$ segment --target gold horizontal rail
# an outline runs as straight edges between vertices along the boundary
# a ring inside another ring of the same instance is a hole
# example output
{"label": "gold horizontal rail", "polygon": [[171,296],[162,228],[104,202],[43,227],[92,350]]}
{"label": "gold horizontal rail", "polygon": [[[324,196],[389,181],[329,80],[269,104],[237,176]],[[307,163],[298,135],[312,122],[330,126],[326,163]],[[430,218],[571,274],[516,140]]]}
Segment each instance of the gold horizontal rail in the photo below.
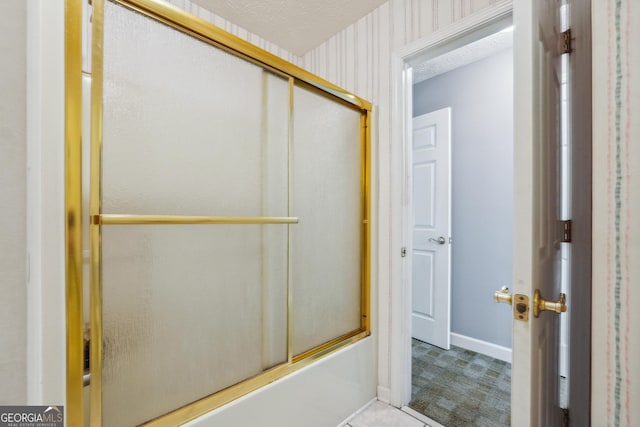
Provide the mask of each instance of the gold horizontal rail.
{"label": "gold horizontal rail", "polygon": [[327,352],[346,341],[353,340],[356,336],[356,340],[367,336],[370,334],[367,330],[357,329],[325,343],[304,352],[298,355],[293,357],[292,362],[297,363],[306,359],[314,357],[318,355],[323,355]]}
{"label": "gold horizontal rail", "polygon": [[190,216],[168,215],[134,215],[112,214],[102,214],[100,215],[94,215],[91,219],[91,223],[95,225],[148,225],[171,224],[182,224],[186,225],[195,224],[297,224],[299,221],[298,217],[268,217],[246,216]]}

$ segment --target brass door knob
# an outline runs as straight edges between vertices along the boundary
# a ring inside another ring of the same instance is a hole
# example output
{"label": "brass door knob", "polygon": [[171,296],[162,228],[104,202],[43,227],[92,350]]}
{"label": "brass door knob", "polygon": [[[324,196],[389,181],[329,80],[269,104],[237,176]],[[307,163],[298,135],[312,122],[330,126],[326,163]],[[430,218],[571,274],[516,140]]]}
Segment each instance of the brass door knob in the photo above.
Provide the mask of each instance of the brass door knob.
{"label": "brass door knob", "polygon": [[542,298],[539,290],[536,290],[534,294],[533,311],[534,317],[539,317],[540,312],[545,311],[552,311],[559,314],[567,311],[566,299],[566,295],[564,293],[560,293],[558,301],[549,301]]}

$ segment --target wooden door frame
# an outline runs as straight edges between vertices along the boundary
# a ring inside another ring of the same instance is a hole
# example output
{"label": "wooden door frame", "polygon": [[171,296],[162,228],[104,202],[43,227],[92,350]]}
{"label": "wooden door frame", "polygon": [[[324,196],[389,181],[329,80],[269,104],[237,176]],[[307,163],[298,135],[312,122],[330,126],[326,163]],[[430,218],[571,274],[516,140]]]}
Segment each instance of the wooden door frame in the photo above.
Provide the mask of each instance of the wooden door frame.
{"label": "wooden door frame", "polygon": [[504,0],[474,14],[459,20],[445,29],[433,33],[406,46],[391,54],[391,81],[390,132],[392,144],[390,150],[390,187],[396,195],[389,195],[391,224],[390,243],[391,253],[389,268],[391,286],[389,290],[389,329],[388,333],[389,381],[388,396],[380,396],[382,400],[388,400],[390,404],[399,407],[407,406],[411,398],[411,282],[407,264],[394,249],[405,246],[407,232],[410,222],[410,211],[407,203],[410,187],[407,177],[407,151],[411,140],[412,80],[410,69],[411,65],[457,47],[462,46],[480,37],[497,32],[504,27],[504,22],[511,17],[513,8],[512,0]]}

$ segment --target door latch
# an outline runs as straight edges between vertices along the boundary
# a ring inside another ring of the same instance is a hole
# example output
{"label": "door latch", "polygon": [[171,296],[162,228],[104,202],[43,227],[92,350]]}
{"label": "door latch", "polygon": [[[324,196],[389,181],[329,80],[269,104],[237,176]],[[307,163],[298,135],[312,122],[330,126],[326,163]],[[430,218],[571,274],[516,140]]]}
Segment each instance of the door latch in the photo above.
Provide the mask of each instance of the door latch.
{"label": "door latch", "polygon": [[526,295],[518,294],[512,295],[509,291],[508,287],[504,286],[499,291],[494,292],[494,301],[501,303],[505,303],[513,306],[513,314],[515,320],[528,321],[529,315],[529,299]]}
{"label": "door latch", "polygon": [[528,321],[529,317],[529,297],[525,295],[520,294],[516,294],[514,297],[514,319],[524,321]]}

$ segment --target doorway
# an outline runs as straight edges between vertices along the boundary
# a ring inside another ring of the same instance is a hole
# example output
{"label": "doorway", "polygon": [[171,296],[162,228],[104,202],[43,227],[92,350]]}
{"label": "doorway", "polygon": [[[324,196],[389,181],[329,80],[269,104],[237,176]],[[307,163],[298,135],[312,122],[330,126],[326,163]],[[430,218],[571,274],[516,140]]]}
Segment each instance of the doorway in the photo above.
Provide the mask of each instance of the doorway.
{"label": "doorway", "polygon": [[[522,1],[501,3],[487,9],[485,14],[460,20],[450,28],[400,49],[392,57],[392,97],[395,101],[390,121],[391,133],[404,143],[393,150],[398,159],[403,159],[411,139],[409,122],[412,110],[412,66],[499,30],[500,21],[513,15],[515,24],[514,51],[515,98],[514,111],[516,120],[514,152],[515,204],[514,267],[513,296],[525,301],[514,308],[523,309],[532,318],[513,312],[513,357],[519,361],[514,367],[512,397],[514,423],[521,425],[560,425],[562,412],[557,411],[558,369],[557,314],[566,309],[558,278],[558,251],[561,242],[572,241],[570,287],[578,283],[585,296],[590,295],[590,275],[581,273],[577,266],[590,266],[590,241],[582,236],[573,237],[562,232],[564,223],[586,229],[590,226],[590,206],[587,202],[590,188],[589,133],[586,138],[587,155],[581,156],[570,150],[571,168],[568,181],[586,186],[585,197],[576,197],[575,190],[571,196],[572,219],[559,221],[557,196],[560,184],[556,175],[559,147],[555,145],[559,132],[560,81],[556,39],[543,36],[553,34],[567,38],[565,34],[557,34],[557,10]],[[390,340],[400,345],[390,352],[390,402],[401,407],[410,401],[411,340],[409,323],[411,302],[410,265],[405,259],[396,270],[403,283],[390,293],[395,302],[391,308]],[[572,292],[574,299],[568,303],[572,317],[569,330],[572,351],[569,366],[571,381],[568,385],[568,404],[579,419],[589,419],[589,362],[590,301],[575,300],[576,292]],[[583,135],[575,118],[585,116],[590,104],[589,72],[579,72],[590,64],[589,28],[584,19],[589,7],[576,7],[571,12],[572,37],[574,30],[584,49],[570,51],[570,115],[568,122],[573,145],[577,134]],[[396,212],[397,237],[393,240],[399,248],[407,243],[407,190],[392,215]],[[391,176],[392,182],[406,189],[406,160],[399,174]],[[583,276],[585,280],[576,282],[576,271]],[[539,313],[550,308],[556,313]]]}
{"label": "doorway", "polygon": [[[507,305],[496,305],[491,296],[499,286],[511,287],[513,240],[513,67],[512,28],[508,19],[502,29],[413,66],[412,104],[414,128],[412,146],[408,153],[411,217],[410,221],[412,241],[410,258],[412,283],[412,396],[409,407],[445,425],[472,424],[483,419],[498,425],[508,425],[510,412],[511,311]],[[450,143],[450,191],[434,201],[436,219],[443,206],[449,207],[450,229],[435,229],[436,234],[445,233],[443,243],[421,239],[419,231],[429,217],[424,214],[424,199],[430,197],[434,187],[428,177],[437,176],[446,168],[432,162],[435,174],[422,173],[425,147],[416,126],[440,111],[450,111],[451,138],[446,141],[436,140],[435,144]],[[442,313],[443,303],[451,307],[446,319],[434,319],[433,324],[439,329],[432,339],[419,329],[425,308],[434,307],[434,314]],[[428,264],[427,260],[444,256],[447,250],[451,255],[450,267],[442,263]],[[433,289],[424,277],[440,278]],[[441,268],[450,268],[450,274],[442,274]]]}

